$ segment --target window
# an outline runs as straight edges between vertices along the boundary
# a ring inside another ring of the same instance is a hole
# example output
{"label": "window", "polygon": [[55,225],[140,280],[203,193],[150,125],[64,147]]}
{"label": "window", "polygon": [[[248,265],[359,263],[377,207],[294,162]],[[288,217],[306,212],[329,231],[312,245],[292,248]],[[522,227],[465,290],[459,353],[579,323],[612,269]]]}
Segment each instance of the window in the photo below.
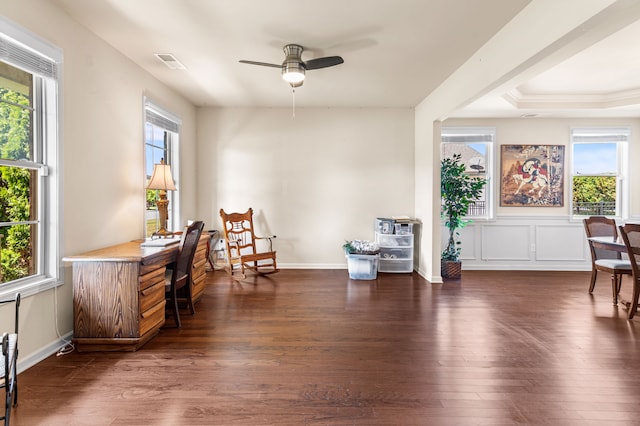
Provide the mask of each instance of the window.
{"label": "window", "polygon": [[488,128],[443,127],[441,134],[441,154],[442,158],[449,158],[455,154],[460,154],[468,174],[485,178],[487,182],[483,190],[481,197],[473,204],[469,208],[467,216],[477,218],[487,218],[492,216],[493,207],[491,202],[492,186],[491,180],[492,176],[492,150],[495,139],[495,128]]}
{"label": "window", "polygon": [[58,151],[58,75],[62,61],[61,51],[0,16],[1,31],[0,36],[0,296],[20,291],[24,296],[61,284],[60,244],[59,175],[60,165]]}
{"label": "window", "polygon": [[[149,100],[145,98],[145,163],[146,183],[151,178],[155,165],[163,161],[171,166],[172,175],[178,190],[174,191],[167,191],[167,199],[169,200],[168,211],[167,230],[179,230],[179,198],[178,149],[177,151],[181,120],[154,104]],[[156,203],[158,196],[157,190],[146,190],[145,229],[145,235],[148,237],[159,229],[159,218]]]}
{"label": "window", "polygon": [[627,208],[625,194],[627,190],[626,171],[627,146],[631,131],[627,128],[577,128],[571,130],[572,162],[571,176],[572,206],[572,213],[579,216],[600,215],[626,217]]}

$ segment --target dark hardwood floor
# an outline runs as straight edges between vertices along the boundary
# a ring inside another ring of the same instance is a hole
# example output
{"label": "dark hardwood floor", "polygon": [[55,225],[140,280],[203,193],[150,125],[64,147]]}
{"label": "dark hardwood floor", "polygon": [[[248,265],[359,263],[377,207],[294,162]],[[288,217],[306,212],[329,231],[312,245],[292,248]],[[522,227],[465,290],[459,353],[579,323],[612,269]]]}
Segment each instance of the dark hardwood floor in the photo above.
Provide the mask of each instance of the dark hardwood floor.
{"label": "dark hardwood floor", "polygon": [[[602,274],[592,297],[588,294],[589,272],[497,272],[463,271],[462,281],[433,285],[413,274],[379,274],[377,281],[349,281],[346,270],[284,270],[274,275],[232,283],[221,270],[209,274],[208,287],[194,317],[184,314],[182,329],[165,329],[136,353],[73,353],[60,357],[51,357],[19,375],[20,399],[11,419],[13,425],[570,425],[639,425],[640,416],[640,319],[627,321],[625,308],[612,306],[609,279]],[[629,281],[623,281],[623,293],[629,294]]]}

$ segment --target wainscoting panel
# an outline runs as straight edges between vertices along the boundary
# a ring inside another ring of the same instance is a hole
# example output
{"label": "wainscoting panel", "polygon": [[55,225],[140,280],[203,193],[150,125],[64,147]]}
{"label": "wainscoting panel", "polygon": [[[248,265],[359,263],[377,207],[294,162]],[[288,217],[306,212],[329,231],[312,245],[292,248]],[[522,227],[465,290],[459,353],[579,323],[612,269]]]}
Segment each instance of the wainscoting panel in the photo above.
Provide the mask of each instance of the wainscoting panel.
{"label": "wainscoting panel", "polygon": [[579,242],[586,238],[583,226],[552,225],[538,224],[535,228],[535,261],[583,261],[588,260],[585,256],[585,245]]}
{"label": "wainscoting panel", "polygon": [[523,224],[521,225],[507,225],[503,226],[487,225],[482,226],[482,260],[489,261],[503,260],[516,261],[528,261],[531,259],[530,250],[531,245],[530,230],[529,226]]}
{"label": "wainscoting panel", "polygon": [[[481,260],[481,247],[480,242],[482,241],[478,231],[478,227],[473,224],[471,224],[460,230],[461,238],[464,242],[461,252],[461,259],[466,259]],[[448,232],[446,236],[448,237]]]}
{"label": "wainscoting panel", "polygon": [[[582,221],[560,216],[502,216],[492,220],[476,220],[461,231],[462,250],[461,257],[463,270],[590,270],[591,266],[588,245],[586,240]],[[446,243],[446,230],[443,226],[443,248]]]}

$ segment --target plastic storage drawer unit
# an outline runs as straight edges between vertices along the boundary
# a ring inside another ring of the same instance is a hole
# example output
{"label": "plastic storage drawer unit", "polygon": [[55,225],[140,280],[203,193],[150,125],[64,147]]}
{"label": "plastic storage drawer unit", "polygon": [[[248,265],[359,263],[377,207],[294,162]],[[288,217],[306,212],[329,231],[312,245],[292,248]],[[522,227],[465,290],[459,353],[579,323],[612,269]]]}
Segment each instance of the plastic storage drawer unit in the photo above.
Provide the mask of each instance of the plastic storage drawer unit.
{"label": "plastic storage drawer unit", "polygon": [[413,270],[413,234],[403,233],[405,234],[385,234],[376,232],[376,241],[380,250],[378,272],[404,273],[411,273]]}
{"label": "plastic storage drawer unit", "polygon": [[389,260],[385,259],[380,259],[379,268],[378,266],[379,272],[396,273],[411,273],[413,270],[413,263],[412,259],[393,259]]}
{"label": "plastic storage drawer unit", "polygon": [[394,235],[396,234],[376,234],[376,242],[379,247],[404,247],[413,248],[413,234]]}

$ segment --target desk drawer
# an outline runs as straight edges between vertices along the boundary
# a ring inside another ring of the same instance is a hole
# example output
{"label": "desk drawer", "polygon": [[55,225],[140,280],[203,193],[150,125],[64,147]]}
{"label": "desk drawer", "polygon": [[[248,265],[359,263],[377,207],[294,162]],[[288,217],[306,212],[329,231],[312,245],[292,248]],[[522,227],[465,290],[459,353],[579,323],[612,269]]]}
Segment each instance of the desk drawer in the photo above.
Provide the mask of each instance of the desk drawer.
{"label": "desk drawer", "polygon": [[139,300],[140,312],[143,313],[156,305],[165,299],[165,284],[164,279],[158,282],[150,287],[140,291]]}
{"label": "desk drawer", "polygon": [[154,306],[150,309],[141,313],[139,332],[141,337],[148,332],[153,329],[160,326],[164,323],[165,319],[165,303],[166,303],[163,299],[161,302]]}
{"label": "desk drawer", "polygon": [[193,264],[192,271],[192,275],[194,278],[198,276],[200,276],[206,274],[206,268],[205,270],[206,262],[206,258],[201,258],[199,259],[195,259]]}
{"label": "desk drawer", "polygon": [[[196,250],[196,252],[200,252],[204,251],[206,253],[207,247],[208,237],[206,238],[201,237],[201,238],[198,243]],[[204,255],[206,258],[206,254],[205,254]]]}
{"label": "desk drawer", "polygon": [[205,289],[205,285],[206,275],[203,274],[202,276],[196,277],[193,278],[192,291],[192,297],[194,301],[195,301],[199,300],[202,295],[203,294]]}
{"label": "desk drawer", "polygon": [[165,278],[165,274],[166,268],[162,266],[147,273],[139,277],[139,289],[143,290],[151,286],[155,285],[159,282],[164,282]]}

